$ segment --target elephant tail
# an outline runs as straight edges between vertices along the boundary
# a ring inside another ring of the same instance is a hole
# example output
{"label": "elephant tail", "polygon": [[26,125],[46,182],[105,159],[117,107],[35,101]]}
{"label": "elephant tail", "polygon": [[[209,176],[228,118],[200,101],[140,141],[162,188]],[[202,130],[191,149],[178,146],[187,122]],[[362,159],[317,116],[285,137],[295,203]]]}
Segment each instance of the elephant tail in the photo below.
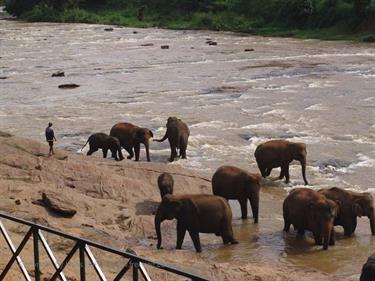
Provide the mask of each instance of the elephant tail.
{"label": "elephant tail", "polygon": [[81,152],[83,150],[89,141],[89,138],[86,143],[84,145],[80,150]]}

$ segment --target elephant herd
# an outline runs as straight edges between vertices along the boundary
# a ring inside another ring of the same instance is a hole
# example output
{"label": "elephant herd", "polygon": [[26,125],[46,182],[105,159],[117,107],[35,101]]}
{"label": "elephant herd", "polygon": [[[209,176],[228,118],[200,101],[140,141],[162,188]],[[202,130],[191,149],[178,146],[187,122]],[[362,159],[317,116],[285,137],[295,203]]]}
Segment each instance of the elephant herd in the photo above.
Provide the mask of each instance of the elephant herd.
{"label": "elephant herd", "polygon": [[[181,249],[186,231],[188,231],[197,252],[201,251],[199,233],[213,233],[222,238],[224,244],[235,244],[239,242],[233,236],[232,223],[232,212],[227,200],[238,200],[241,207],[241,219],[247,219],[247,201],[249,200],[253,216],[254,223],[258,223],[259,217],[260,184],[261,178],[258,174],[254,174],[233,166],[222,166],[216,170],[212,177],[212,195],[206,194],[195,194],[173,195],[174,181],[172,176],[167,173],[161,174],[158,179],[158,184],[162,200],[155,215],[155,228],[157,235],[157,248],[161,248],[162,240],[160,226],[164,220],[177,219],[177,239],[176,248]],[[367,216],[370,222],[371,235],[375,235],[375,218],[373,196],[368,192],[361,193],[334,187],[329,189],[316,190],[308,188],[296,188],[288,194],[283,204],[284,231],[289,232],[291,224],[299,235],[304,235],[306,230],[312,232],[316,245],[323,245],[324,250],[335,243],[334,226],[338,225],[343,227],[345,236],[351,236],[355,231],[357,224],[357,217]],[[124,158],[120,149],[124,148],[129,154],[128,159],[132,159],[135,154],[135,160],[139,162],[140,150],[140,144],[145,144],[147,161],[150,161],[149,146],[153,136],[151,130],[128,123],[118,123],[111,128],[109,135],[98,133],[91,135],[85,145],[89,143],[90,147],[87,156],[102,148],[104,159],[110,149],[113,158],[120,161]],[[254,154],[261,176],[265,178],[270,175],[273,168],[281,168],[279,179],[285,178],[286,183],[290,181],[289,170],[290,163],[295,160],[300,162],[304,184],[308,185],[306,174],[306,161],[307,153],[306,144],[292,142],[284,140],[272,140],[261,144],[257,147]],[[174,161],[176,157],[186,158],[186,153],[190,132],[188,127],[182,120],[175,117],[169,117],[166,125],[167,129],[165,135],[160,139],[154,140],[160,142],[168,139],[171,151],[169,161]],[[375,271],[375,258],[369,260]]]}

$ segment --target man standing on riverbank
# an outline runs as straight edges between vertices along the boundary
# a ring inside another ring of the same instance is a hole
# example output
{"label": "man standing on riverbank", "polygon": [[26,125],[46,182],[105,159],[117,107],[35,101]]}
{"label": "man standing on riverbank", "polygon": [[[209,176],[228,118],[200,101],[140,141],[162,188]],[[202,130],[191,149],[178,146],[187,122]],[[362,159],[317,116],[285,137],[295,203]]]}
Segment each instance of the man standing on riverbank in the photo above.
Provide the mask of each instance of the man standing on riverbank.
{"label": "man standing on riverbank", "polygon": [[53,147],[54,141],[56,141],[55,135],[54,134],[54,130],[52,128],[52,123],[50,122],[45,130],[46,141],[48,142],[50,148],[49,151],[49,155],[47,156],[50,156],[54,154]]}

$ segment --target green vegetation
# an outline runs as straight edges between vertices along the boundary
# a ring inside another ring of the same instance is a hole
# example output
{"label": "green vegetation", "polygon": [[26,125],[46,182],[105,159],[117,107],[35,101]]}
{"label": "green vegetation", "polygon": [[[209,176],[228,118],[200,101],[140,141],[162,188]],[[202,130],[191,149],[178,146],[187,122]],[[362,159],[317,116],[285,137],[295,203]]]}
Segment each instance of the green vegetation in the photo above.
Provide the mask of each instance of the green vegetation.
{"label": "green vegetation", "polygon": [[373,42],[375,35],[375,0],[5,0],[7,12],[24,20],[33,21],[74,22],[112,24],[139,27],[148,27],[153,26],[177,29],[196,29],[229,30],[256,34],[278,36],[290,36],[304,38],[317,38],[335,40],[349,39],[354,40],[362,40],[366,42]]}

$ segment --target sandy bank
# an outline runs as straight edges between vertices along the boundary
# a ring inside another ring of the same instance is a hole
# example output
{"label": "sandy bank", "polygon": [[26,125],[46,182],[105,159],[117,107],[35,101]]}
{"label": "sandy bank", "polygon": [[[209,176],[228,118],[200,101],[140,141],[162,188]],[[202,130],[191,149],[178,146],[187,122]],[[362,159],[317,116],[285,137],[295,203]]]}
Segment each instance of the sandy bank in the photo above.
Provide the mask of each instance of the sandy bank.
{"label": "sandy bank", "polygon": [[[174,222],[163,223],[163,243],[166,250],[156,250],[152,213],[156,210],[160,195],[155,181],[161,172],[169,172],[174,176],[176,193],[210,193],[211,189],[208,176],[173,165],[154,163],[128,161],[116,162],[110,159],[105,160],[98,157],[88,157],[59,150],[56,155],[49,158],[47,145],[33,141],[0,133],[0,210],[21,218],[33,221],[120,249],[132,248],[139,254],[159,262],[168,263],[214,280],[339,280],[339,279],[308,269],[294,267],[282,267],[269,264],[217,263],[203,258],[187,247],[180,251],[173,250],[175,243]],[[78,212],[71,218],[60,218],[35,202],[42,198],[42,192],[58,193],[61,198]],[[105,255],[94,252],[108,277],[113,277],[124,264],[124,261]],[[54,250],[61,256],[71,248],[72,244],[48,235],[48,240]],[[27,228],[4,222],[15,241],[18,241]],[[177,280],[176,277],[150,269],[153,280]],[[4,241],[1,238],[0,245],[2,254],[0,258],[0,267],[3,268],[9,253]],[[42,268],[43,276],[47,278],[52,269],[44,256]],[[31,244],[23,257],[30,270],[32,261]],[[67,268],[68,276],[77,276],[77,269],[73,266]],[[18,278],[17,267],[13,267],[11,280]],[[191,239],[186,236],[185,243],[189,244]],[[202,241],[210,241],[212,237],[210,236]],[[221,247],[216,241],[214,246]],[[94,274],[93,270],[87,274]]]}

